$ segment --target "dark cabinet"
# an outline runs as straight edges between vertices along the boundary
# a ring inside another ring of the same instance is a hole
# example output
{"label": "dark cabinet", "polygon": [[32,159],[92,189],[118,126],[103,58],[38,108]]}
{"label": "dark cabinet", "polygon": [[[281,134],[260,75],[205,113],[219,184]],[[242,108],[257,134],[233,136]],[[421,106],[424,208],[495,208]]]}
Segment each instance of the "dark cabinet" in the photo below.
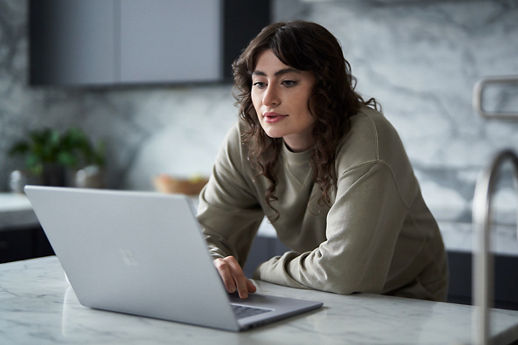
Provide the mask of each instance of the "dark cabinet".
{"label": "dark cabinet", "polygon": [[36,227],[18,228],[0,230],[0,263],[53,255],[54,253],[48,240],[40,226]]}
{"label": "dark cabinet", "polygon": [[260,236],[256,236],[253,242],[247,259],[243,270],[246,276],[251,277],[256,269],[262,262],[266,261],[272,257],[281,255],[290,249],[283,245],[277,238],[271,237]]}
{"label": "dark cabinet", "polygon": [[29,0],[30,85],[93,85],[149,83],[219,82],[231,80],[231,62],[257,33],[270,22],[270,1],[239,0]]}
{"label": "dark cabinet", "polygon": [[[493,296],[491,302],[494,307],[508,309],[518,310],[518,257],[514,256],[497,254],[493,256],[494,278]],[[465,304],[472,304],[472,254],[468,252],[452,251],[448,251],[449,270],[450,274],[448,300],[449,302]]]}

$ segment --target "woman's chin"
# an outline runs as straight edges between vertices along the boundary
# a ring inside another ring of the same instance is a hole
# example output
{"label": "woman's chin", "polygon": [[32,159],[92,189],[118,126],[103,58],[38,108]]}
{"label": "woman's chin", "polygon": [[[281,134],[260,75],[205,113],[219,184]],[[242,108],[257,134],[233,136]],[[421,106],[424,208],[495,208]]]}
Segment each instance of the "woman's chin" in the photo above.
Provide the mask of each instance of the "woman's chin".
{"label": "woman's chin", "polygon": [[271,128],[264,128],[263,126],[263,129],[266,135],[271,138],[280,138],[284,136],[285,134],[285,133],[279,130]]}

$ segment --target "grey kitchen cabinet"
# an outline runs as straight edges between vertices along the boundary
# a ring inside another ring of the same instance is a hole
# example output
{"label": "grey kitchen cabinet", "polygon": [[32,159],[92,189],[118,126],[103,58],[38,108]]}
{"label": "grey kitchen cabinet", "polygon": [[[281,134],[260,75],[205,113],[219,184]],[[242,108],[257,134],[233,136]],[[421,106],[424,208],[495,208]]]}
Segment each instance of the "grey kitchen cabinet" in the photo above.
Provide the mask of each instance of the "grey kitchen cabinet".
{"label": "grey kitchen cabinet", "polygon": [[218,82],[231,80],[230,64],[253,36],[270,21],[270,1],[237,0],[29,0],[30,85],[88,86],[93,85]]}
{"label": "grey kitchen cabinet", "polygon": [[50,84],[61,85],[114,83],[118,75],[115,61],[117,55],[115,43],[117,39],[114,27],[114,19],[116,15],[115,0],[34,0],[29,3],[29,41],[30,47],[29,56],[30,64],[29,71],[31,84]]}
{"label": "grey kitchen cabinet", "polygon": [[212,0],[198,0],[194,1],[176,0],[155,0],[151,1],[133,0],[125,0],[120,3],[120,64],[121,82],[165,82],[169,80],[190,81],[217,81],[222,79],[222,48],[220,43],[222,32],[222,19],[220,2]]}

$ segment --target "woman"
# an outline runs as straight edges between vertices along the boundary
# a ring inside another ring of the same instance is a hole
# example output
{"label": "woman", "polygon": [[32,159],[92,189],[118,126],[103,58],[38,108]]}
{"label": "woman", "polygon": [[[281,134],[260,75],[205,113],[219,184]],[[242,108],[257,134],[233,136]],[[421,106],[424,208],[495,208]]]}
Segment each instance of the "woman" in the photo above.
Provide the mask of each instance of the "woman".
{"label": "woman", "polygon": [[444,247],[438,227],[422,198],[419,186],[401,142],[395,130],[377,109],[375,99],[364,101],[354,90],[354,81],[349,66],[335,37],[319,24],[297,21],[269,25],[260,32],[233,64],[236,98],[240,107],[240,120],[230,131],[214,165],[212,176],[200,196],[198,216],[216,267],[228,292],[238,292],[243,299],[256,290],[252,282],[245,277],[242,270],[254,236],[265,214],[276,230],[279,239],[291,250],[260,265],[253,278],[293,287],[314,289],[343,294],[359,292],[377,293],[435,300],[445,300],[447,285],[447,265]]}

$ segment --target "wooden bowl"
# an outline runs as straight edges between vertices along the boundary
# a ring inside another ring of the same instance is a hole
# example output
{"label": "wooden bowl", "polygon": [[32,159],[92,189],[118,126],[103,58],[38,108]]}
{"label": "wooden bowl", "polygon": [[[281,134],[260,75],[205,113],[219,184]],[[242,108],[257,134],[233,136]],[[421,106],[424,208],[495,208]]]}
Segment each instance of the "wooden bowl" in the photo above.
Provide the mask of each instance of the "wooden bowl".
{"label": "wooden bowl", "polygon": [[157,191],[164,193],[172,193],[190,195],[195,195],[199,194],[202,189],[209,180],[205,177],[195,177],[187,179],[181,178],[176,178],[166,174],[162,174],[154,178],[153,182],[155,187]]}

